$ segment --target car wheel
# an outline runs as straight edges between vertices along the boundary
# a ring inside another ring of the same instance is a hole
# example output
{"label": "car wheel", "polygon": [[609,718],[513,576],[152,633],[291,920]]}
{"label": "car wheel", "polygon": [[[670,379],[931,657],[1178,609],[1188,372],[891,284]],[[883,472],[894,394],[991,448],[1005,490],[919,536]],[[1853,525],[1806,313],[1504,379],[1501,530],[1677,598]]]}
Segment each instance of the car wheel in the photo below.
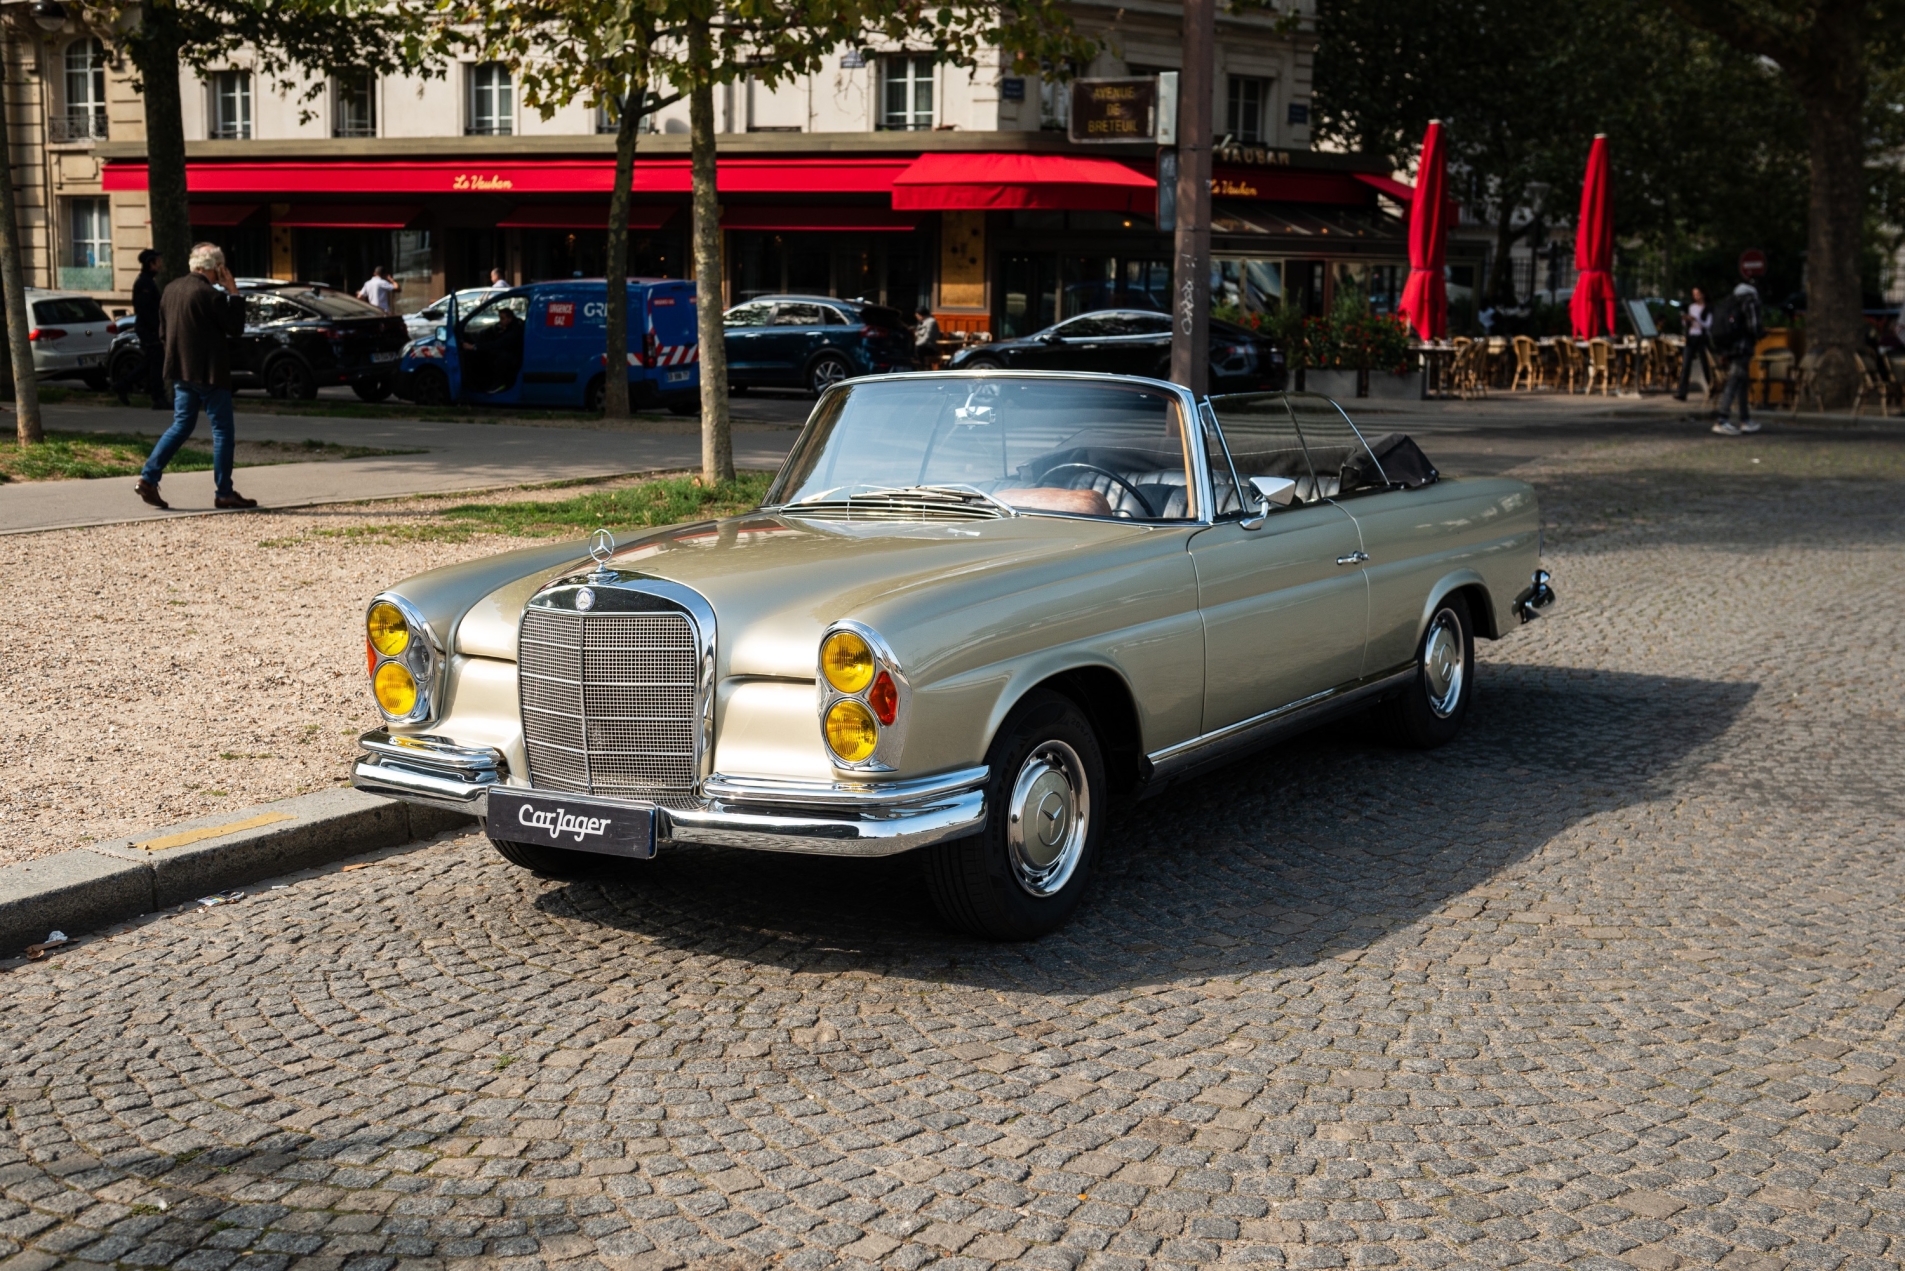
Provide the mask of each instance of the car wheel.
{"label": "car wheel", "polygon": [[1467,603],[1460,594],[1453,594],[1440,601],[1419,643],[1414,674],[1406,690],[1376,707],[1376,717],[1396,743],[1413,748],[1431,749],[1449,742],[1460,732],[1472,699],[1474,688],[1474,647],[1471,617]]}
{"label": "car wheel", "polygon": [[808,388],[817,396],[836,384],[850,377],[853,372],[847,361],[837,354],[828,353],[820,356],[810,366],[808,372]]}
{"label": "car wheel", "polygon": [[987,819],[980,834],[928,848],[924,860],[930,892],[941,915],[953,926],[992,940],[1033,940],[1062,926],[1076,909],[1087,886],[1102,836],[1108,795],[1101,749],[1088,721],[1076,705],[1058,694],[1040,691],[1027,698],[1002,727],[987,757],[992,775],[986,790]]}
{"label": "car wheel", "polygon": [[606,876],[618,872],[621,864],[620,858],[605,855],[502,840],[491,837],[490,841],[499,853],[513,864],[536,873],[556,878],[577,879]]}
{"label": "car wheel", "polygon": [[957,369],[966,370],[998,370],[1003,369],[1002,363],[993,357],[979,356],[967,360]]}
{"label": "car wheel", "polygon": [[109,391],[112,386],[110,376],[104,372],[91,372],[82,377],[84,383],[88,389],[100,392]]}
{"label": "car wheel", "polygon": [[605,377],[597,376],[589,382],[584,392],[583,408],[586,412],[599,413],[605,411]]}
{"label": "car wheel", "polygon": [[363,401],[373,403],[384,401],[392,395],[393,387],[388,378],[357,382],[352,385],[353,391]]}
{"label": "car wheel", "polygon": [[677,396],[667,401],[666,408],[671,414],[678,416],[692,416],[699,413],[701,404],[698,396]]}
{"label": "car wheel", "polygon": [[283,356],[266,366],[264,378],[266,391],[270,397],[281,399],[312,399],[317,395],[317,385],[315,379],[303,363],[293,356]]}
{"label": "car wheel", "polygon": [[412,380],[412,401],[421,406],[441,407],[452,405],[452,399],[448,377],[442,370],[434,367],[423,367],[414,372]]}

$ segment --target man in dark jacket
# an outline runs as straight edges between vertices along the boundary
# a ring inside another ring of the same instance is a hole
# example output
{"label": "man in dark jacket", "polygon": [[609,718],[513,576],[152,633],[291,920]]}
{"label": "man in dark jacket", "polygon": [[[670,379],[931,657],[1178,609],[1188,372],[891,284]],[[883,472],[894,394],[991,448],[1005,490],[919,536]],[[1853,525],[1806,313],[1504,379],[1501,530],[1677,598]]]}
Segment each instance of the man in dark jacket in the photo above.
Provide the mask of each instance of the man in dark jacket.
{"label": "man in dark jacket", "polygon": [[[163,375],[163,344],[161,336],[161,296],[158,280],[164,269],[163,257],[154,249],[145,249],[138,254],[141,272],[131,291],[134,314],[134,329],[141,351],[146,389],[153,409],[164,409],[172,405],[165,399]],[[116,384],[121,402],[129,405],[129,383]]]}
{"label": "man in dark jacket", "polygon": [[[1719,318],[1712,337],[1715,349],[1728,358],[1729,370],[1718,404],[1718,418],[1711,428],[1714,433],[1730,436],[1759,432],[1761,426],[1750,418],[1750,367],[1758,342],[1765,334],[1757,290],[1747,281],[1738,285]],[[1737,400],[1740,418],[1736,425],[1729,416],[1730,405]]]}
{"label": "man in dark jacket", "polygon": [[147,503],[163,508],[169,505],[159,496],[159,482],[166,466],[194,431],[201,407],[212,422],[216,507],[223,509],[254,508],[257,502],[239,495],[231,485],[235,427],[233,417],[230,340],[243,332],[245,305],[219,247],[202,242],[191,249],[190,273],[167,285],[161,298],[162,337],[164,349],[163,376],[174,383],[174,421],[152,452],[134,489]]}

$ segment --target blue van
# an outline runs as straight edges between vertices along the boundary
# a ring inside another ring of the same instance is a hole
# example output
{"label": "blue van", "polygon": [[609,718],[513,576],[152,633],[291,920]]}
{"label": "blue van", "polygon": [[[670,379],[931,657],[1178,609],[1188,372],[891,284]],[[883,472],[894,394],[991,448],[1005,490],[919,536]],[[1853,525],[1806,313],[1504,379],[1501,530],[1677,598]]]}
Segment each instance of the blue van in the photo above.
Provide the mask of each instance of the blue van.
{"label": "blue van", "polygon": [[[456,297],[447,298],[444,320],[432,336],[406,345],[395,376],[395,395],[421,405],[506,404],[600,411],[603,405],[606,327],[606,281],[577,279],[496,290],[473,305],[458,306]],[[694,414],[699,408],[699,364],[695,283],[678,280],[631,279],[627,285],[628,333],[627,372],[632,405],[660,405],[677,414]]]}

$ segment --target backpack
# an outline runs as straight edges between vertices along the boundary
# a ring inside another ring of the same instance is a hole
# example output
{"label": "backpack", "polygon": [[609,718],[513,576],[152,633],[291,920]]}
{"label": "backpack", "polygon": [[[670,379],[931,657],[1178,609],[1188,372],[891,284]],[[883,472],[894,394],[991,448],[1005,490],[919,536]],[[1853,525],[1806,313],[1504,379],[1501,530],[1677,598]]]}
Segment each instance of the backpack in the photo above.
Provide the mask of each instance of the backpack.
{"label": "backpack", "polygon": [[1720,346],[1722,350],[1734,355],[1751,351],[1752,347],[1765,335],[1757,293],[1747,292],[1734,294],[1722,319]]}

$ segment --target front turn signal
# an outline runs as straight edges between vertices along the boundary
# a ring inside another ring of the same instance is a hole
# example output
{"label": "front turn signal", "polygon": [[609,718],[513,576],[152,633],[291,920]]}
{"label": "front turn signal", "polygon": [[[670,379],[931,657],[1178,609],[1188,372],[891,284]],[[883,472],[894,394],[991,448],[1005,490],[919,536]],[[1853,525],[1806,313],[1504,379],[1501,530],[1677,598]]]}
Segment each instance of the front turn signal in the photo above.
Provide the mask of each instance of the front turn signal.
{"label": "front turn signal", "polygon": [[881,724],[890,725],[894,723],[897,714],[898,698],[897,687],[887,671],[881,669],[867,695],[868,702]]}
{"label": "front turn signal", "polygon": [[394,717],[406,716],[415,709],[417,701],[417,687],[415,679],[407,668],[397,662],[387,662],[378,668],[373,678],[374,695],[381,709],[387,714]]}
{"label": "front turn signal", "polygon": [[825,718],[825,732],[829,746],[839,758],[850,763],[857,763],[869,758],[877,747],[879,736],[878,726],[871,711],[860,701],[842,698],[829,709]]}
{"label": "front turn signal", "polygon": [[821,651],[822,672],[829,684],[838,692],[849,694],[858,693],[870,683],[874,674],[874,656],[871,648],[865,639],[853,631],[841,630],[827,637]]}

